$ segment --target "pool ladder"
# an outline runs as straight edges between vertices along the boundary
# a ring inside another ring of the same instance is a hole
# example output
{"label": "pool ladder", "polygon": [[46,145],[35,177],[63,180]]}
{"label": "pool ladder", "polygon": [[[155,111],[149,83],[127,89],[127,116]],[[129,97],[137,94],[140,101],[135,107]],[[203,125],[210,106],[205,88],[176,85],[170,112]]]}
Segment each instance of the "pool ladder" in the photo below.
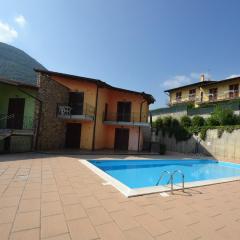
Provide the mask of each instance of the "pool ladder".
{"label": "pool ladder", "polygon": [[170,177],[169,182],[168,180],[168,184],[171,183],[171,191],[173,194],[173,183],[174,177],[177,173],[181,175],[182,179],[182,190],[184,193],[185,189],[185,183],[184,179],[185,179],[184,173],[180,170],[175,170],[175,171],[171,173],[172,172],[167,171],[163,171],[160,176],[156,184],[156,186],[158,186],[160,182],[165,175],[169,175]]}

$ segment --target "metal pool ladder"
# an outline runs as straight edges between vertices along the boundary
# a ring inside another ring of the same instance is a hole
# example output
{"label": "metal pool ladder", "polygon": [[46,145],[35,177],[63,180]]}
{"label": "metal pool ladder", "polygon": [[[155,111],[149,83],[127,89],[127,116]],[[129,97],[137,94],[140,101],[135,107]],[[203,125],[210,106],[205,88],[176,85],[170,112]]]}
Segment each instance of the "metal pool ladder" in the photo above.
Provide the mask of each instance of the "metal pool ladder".
{"label": "metal pool ladder", "polygon": [[170,176],[170,178],[168,184],[171,183],[171,192],[173,192],[174,188],[173,190],[173,185],[174,177],[177,173],[181,175],[182,179],[182,190],[184,193],[185,189],[185,178],[184,173],[180,170],[175,170],[175,171],[171,173],[172,172],[167,171],[163,171],[160,176],[156,184],[157,187],[159,184],[159,183],[166,174]]}
{"label": "metal pool ladder", "polygon": [[156,186],[160,184],[159,183],[166,174],[170,176],[170,180],[171,178],[171,173],[168,171],[166,170],[162,172],[156,184]]}

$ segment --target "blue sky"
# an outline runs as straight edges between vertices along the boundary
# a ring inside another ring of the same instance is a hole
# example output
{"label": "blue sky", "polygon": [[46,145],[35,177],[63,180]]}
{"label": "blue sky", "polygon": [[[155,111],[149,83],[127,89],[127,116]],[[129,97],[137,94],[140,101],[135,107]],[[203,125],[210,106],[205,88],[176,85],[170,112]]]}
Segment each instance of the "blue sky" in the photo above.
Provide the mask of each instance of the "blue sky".
{"label": "blue sky", "polygon": [[156,103],[151,108],[162,107],[166,105],[167,97],[163,92],[167,88],[198,81],[201,73],[206,73],[210,79],[218,80],[240,74],[240,20],[239,16],[240,6],[240,0],[203,0],[199,1],[189,0],[70,0],[9,0],[1,2],[0,15],[0,40],[11,44],[25,51],[50,70],[100,79],[116,86],[151,93],[156,99]]}

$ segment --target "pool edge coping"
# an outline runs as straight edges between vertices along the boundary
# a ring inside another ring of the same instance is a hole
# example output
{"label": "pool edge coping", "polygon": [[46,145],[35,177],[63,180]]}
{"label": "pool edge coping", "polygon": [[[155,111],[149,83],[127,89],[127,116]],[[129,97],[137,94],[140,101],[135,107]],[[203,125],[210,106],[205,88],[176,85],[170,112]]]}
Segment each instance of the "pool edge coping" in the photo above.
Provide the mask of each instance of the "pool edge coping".
{"label": "pool edge coping", "polygon": [[[170,185],[162,186],[158,186],[139,188],[132,189],[127,186],[111,176],[102,170],[91,163],[87,160],[79,159],[81,160],[77,160],[108,183],[114,187],[119,191],[126,197],[132,197],[150,194],[165,192],[170,192],[171,190]],[[185,182],[185,189],[205,186],[218,184],[223,183],[236,181],[240,181],[240,176],[238,177],[234,177],[222,178],[210,180],[199,181],[189,182]],[[183,186],[174,185],[174,191],[177,190],[181,190]]]}

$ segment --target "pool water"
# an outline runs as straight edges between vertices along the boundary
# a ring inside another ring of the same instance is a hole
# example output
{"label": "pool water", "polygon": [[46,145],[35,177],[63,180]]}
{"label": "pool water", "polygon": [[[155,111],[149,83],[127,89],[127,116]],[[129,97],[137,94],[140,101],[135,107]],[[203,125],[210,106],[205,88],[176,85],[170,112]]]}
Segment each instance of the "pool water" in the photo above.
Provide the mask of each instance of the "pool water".
{"label": "pool water", "polygon": [[[224,178],[236,177],[240,177],[240,164],[237,164],[225,162],[220,162],[213,160],[93,160],[88,161],[103,171],[124,184],[130,188],[139,188],[156,186],[160,175],[165,171],[174,172],[175,170],[179,170],[183,172],[185,176],[185,182],[189,182],[210,180]],[[165,175],[158,184],[160,185],[164,185],[168,184],[169,180],[169,176]],[[181,183],[182,179],[180,174],[176,174],[174,178],[174,184]]]}

